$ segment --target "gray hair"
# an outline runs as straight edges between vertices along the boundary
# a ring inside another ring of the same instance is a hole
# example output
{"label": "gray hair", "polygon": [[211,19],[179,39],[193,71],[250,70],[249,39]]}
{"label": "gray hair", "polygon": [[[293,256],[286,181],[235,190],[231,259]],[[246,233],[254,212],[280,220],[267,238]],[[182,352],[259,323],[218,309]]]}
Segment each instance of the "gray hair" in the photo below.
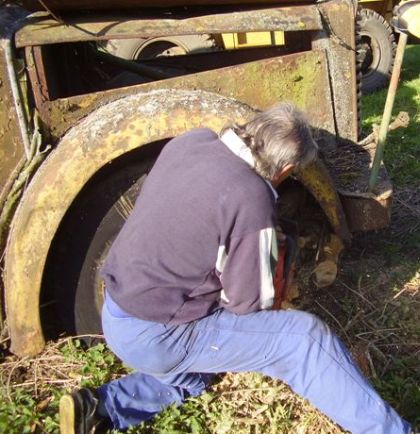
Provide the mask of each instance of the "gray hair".
{"label": "gray hair", "polygon": [[293,164],[297,168],[303,167],[316,158],[318,147],[312,136],[311,128],[304,114],[293,105],[289,103],[282,103],[270,109],[256,114],[253,119],[242,125],[233,125],[232,129],[245,143],[250,149],[255,161],[255,171],[265,179],[271,180],[279,170],[289,164]]}

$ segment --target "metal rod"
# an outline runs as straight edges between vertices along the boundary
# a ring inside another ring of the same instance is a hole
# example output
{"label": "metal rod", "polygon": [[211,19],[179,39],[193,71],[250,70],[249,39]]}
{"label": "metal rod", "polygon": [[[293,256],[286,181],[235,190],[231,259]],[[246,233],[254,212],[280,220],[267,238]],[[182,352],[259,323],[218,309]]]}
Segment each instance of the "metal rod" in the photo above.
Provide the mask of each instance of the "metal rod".
{"label": "metal rod", "polygon": [[386,143],[387,135],[396,93],[398,85],[403,58],[408,36],[404,33],[400,33],[391,79],[388,91],[378,137],[378,141],[373,163],[372,165],[372,169],[369,181],[369,191],[373,191],[377,181],[379,170],[383,157],[384,148]]}
{"label": "metal rod", "polygon": [[17,116],[20,131],[26,158],[29,159],[31,154],[31,146],[30,142],[27,122],[23,107],[18,83],[14,68],[13,59],[13,54],[11,40],[8,36],[5,40],[5,56],[8,75],[11,88]]}

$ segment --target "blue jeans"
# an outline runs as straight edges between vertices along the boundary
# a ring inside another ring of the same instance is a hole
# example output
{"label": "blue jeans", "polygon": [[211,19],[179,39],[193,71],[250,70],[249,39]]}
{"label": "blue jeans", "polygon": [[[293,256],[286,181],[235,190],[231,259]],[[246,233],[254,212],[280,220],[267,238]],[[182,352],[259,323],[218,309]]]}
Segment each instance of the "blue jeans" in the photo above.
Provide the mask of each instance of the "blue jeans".
{"label": "blue jeans", "polygon": [[211,373],[255,371],[283,381],[297,393],[305,398],[343,428],[355,434],[401,434],[410,432],[410,427],[377,393],[363,376],[342,343],[323,322],[313,315],[299,311],[262,311],[245,315],[237,315],[224,310],[219,310],[209,316],[193,322],[177,326],[172,326],[140,320],[124,313],[108,296],[102,316],[104,334],[111,349],[129,366],[137,371],[104,385],[98,389],[102,401],[115,427],[122,429],[148,419],[172,403],[181,403],[189,396],[196,396],[204,391]]}

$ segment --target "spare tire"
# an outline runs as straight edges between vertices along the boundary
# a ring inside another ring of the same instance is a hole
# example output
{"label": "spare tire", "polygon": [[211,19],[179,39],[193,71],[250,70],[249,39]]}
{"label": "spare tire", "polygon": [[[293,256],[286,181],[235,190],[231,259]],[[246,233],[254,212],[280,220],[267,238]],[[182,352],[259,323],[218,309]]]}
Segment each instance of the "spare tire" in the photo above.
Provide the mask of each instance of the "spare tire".
{"label": "spare tire", "polygon": [[361,88],[363,93],[367,94],[386,86],[389,80],[392,70],[396,48],[396,44],[394,34],[390,25],[382,16],[373,10],[365,9],[360,9],[359,14],[359,34],[357,50],[358,60],[361,67],[362,77],[362,83]]}
{"label": "spare tire", "polygon": [[208,35],[182,35],[156,38],[145,39],[147,38],[141,38],[121,40],[112,40],[108,41],[105,47],[108,52],[116,56],[126,59],[134,60],[147,59],[163,56],[179,55],[191,53],[195,53],[212,50],[215,45],[214,40]]}

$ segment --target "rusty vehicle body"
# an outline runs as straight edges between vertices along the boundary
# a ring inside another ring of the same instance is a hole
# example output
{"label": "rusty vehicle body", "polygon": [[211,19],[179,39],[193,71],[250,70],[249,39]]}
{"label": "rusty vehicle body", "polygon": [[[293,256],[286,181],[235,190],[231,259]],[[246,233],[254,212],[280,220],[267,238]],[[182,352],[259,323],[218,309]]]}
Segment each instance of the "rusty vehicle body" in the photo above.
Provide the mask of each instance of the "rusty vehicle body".
{"label": "rusty vehicle body", "polygon": [[[52,304],[55,309],[55,318],[74,325],[72,332],[83,333],[98,332],[101,297],[98,271],[107,249],[127,216],[149,170],[167,140],[192,128],[205,126],[218,130],[231,121],[240,122],[250,117],[255,110],[267,108],[282,100],[292,101],[308,114],[323,155],[327,155],[303,170],[284,187],[317,204],[330,231],[346,243],[350,241],[351,231],[376,229],[388,225],[392,190],[383,168],[377,191],[370,193],[363,186],[371,159],[369,151],[357,145],[359,126],[357,73],[355,49],[355,4],[349,0],[329,0],[319,4],[268,2],[251,5],[233,1],[201,1],[202,6],[175,7],[189,2],[166,1],[161,9],[146,9],[147,2],[126,1],[118,7],[128,6],[123,12],[66,10],[66,6],[77,8],[76,2],[48,2],[51,10],[29,14],[13,7],[0,7],[0,101],[0,166],[1,241],[3,254],[2,296],[5,306],[5,318],[13,352],[19,355],[34,355],[43,348],[47,334],[44,320]],[[237,50],[200,52],[136,62],[117,58],[103,50],[103,43],[110,40],[188,35],[261,32],[285,31],[285,44]],[[112,8],[117,2],[101,1],[104,9]],[[359,155],[365,167],[357,171]],[[354,177],[364,178],[356,182],[348,182]]]}
{"label": "rusty vehicle body", "polygon": [[[396,36],[389,22],[392,16],[392,10],[398,4],[398,0],[358,0],[358,6],[356,30],[356,49],[362,75],[361,80],[363,93],[368,93],[384,87],[388,84],[396,51]],[[143,58],[153,52],[164,48],[172,50],[176,47],[180,51],[203,50],[214,45],[220,49],[229,49],[250,46],[260,39],[259,43],[263,44],[263,40],[267,38],[276,39],[279,45],[284,44],[283,32],[260,32],[247,33],[228,33],[200,35],[182,35],[151,38],[147,40],[143,38],[111,41],[111,47],[114,43],[114,54],[129,59]],[[213,5],[270,4],[283,3],[278,0],[211,0],[189,1],[161,0],[160,2],[124,0],[118,3],[118,10],[131,9],[141,7],[153,7]],[[101,2],[93,0],[81,0],[72,2],[66,1],[48,0],[48,8],[52,11],[76,11],[82,8],[94,10],[105,10],[115,8],[113,0]],[[46,10],[38,0],[25,0],[25,6],[33,10]],[[300,0],[289,0],[289,4],[298,4]]]}

